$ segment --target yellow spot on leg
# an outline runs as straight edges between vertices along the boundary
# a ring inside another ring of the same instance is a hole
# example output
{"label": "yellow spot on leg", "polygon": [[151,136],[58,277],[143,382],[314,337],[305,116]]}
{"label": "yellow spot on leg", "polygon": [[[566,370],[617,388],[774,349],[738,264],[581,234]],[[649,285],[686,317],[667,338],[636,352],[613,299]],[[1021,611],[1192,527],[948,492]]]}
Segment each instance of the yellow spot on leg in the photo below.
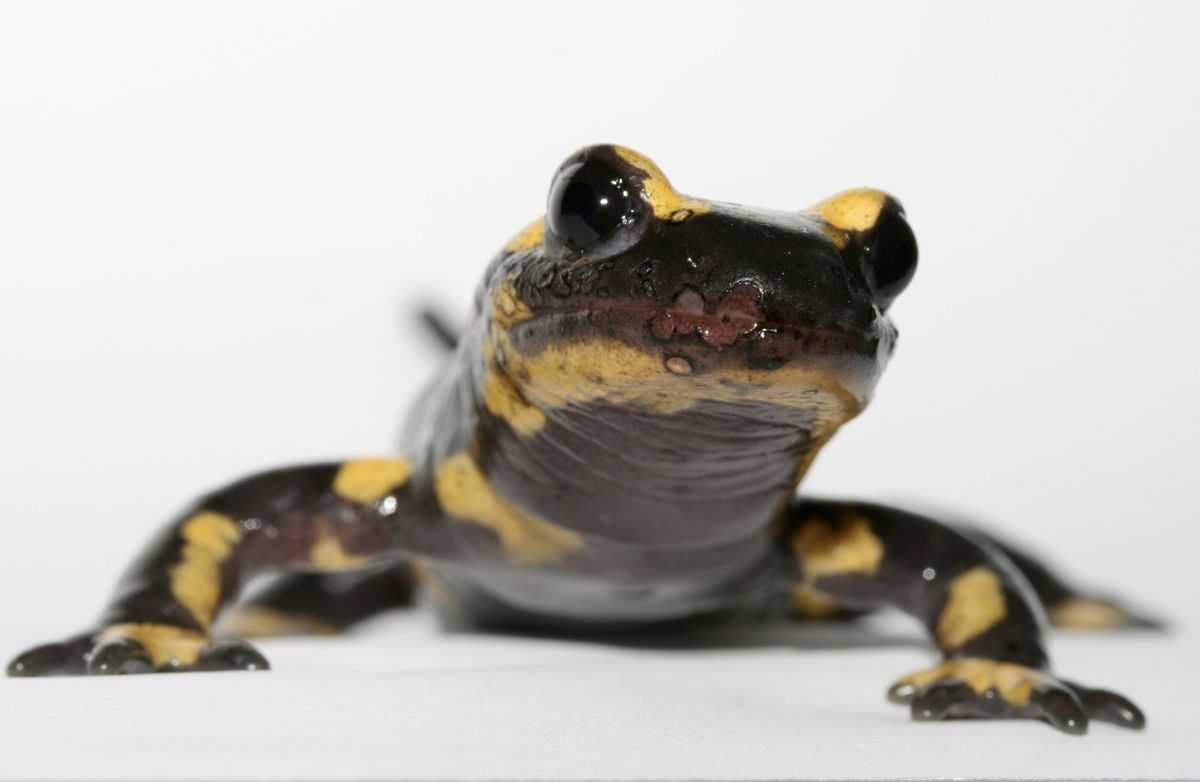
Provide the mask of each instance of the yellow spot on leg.
{"label": "yellow spot on leg", "polygon": [[437,467],[434,482],[436,495],[443,510],[457,520],[477,523],[493,531],[499,538],[509,560],[520,563],[536,563],[560,560],[565,554],[584,548],[583,540],[578,534],[528,514],[515,507],[498,494],[468,453],[458,453],[448,458]]}
{"label": "yellow spot on leg", "polygon": [[1048,608],[1048,616],[1053,626],[1066,629],[1091,630],[1111,629],[1125,626],[1128,622],[1126,614],[1118,607],[1108,602],[1096,599],[1076,597],[1066,599]]}
{"label": "yellow spot on leg", "polygon": [[792,588],[790,592],[790,602],[792,614],[796,618],[815,619],[826,619],[834,616],[838,613],[838,608],[834,600],[829,596],[806,584],[801,584]]}
{"label": "yellow spot on leg", "polygon": [[988,630],[1006,616],[1006,606],[999,576],[989,568],[981,566],[970,569],[957,577],[949,585],[949,599],[937,622],[936,633],[941,648],[948,650],[956,649]]}
{"label": "yellow spot on leg", "polygon": [[333,490],[339,497],[356,502],[367,503],[376,502],[384,498],[392,491],[407,482],[412,472],[412,465],[410,460],[402,458],[392,459],[361,459],[348,462],[341,466],[333,481]]}
{"label": "yellow spot on leg", "polygon": [[208,638],[203,634],[168,625],[148,623],[123,623],[110,626],[99,635],[97,642],[101,644],[109,641],[120,640],[129,640],[141,644],[156,668],[192,665],[199,657],[200,651],[208,642]]}
{"label": "yellow spot on leg", "polygon": [[961,658],[948,661],[938,666],[913,673],[899,680],[893,685],[893,689],[910,686],[920,690],[936,683],[954,681],[959,681],[967,685],[979,696],[991,690],[1009,704],[1021,706],[1029,703],[1035,687],[1048,681],[1049,677],[1042,672],[1020,665],[981,658]]}
{"label": "yellow spot on leg", "polygon": [[327,525],[322,524],[318,526],[318,536],[311,548],[309,554],[309,562],[318,569],[331,571],[353,569],[363,567],[368,561],[367,557],[346,552],[341,542]]}
{"label": "yellow spot on leg", "polygon": [[181,552],[181,562],[170,570],[170,590],[175,599],[186,608],[204,628],[210,627],[220,600],[220,566],[229,555],[234,545],[241,540],[241,534],[234,520],[226,515],[204,510],[185,520],[180,529],[180,535],[185,542]]}
{"label": "yellow spot on leg", "polygon": [[305,614],[286,612],[260,605],[245,605],[236,607],[221,617],[214,632],[216,636],[239,638],[260,638],[290,636],[321,635],[333,635],[341,632],[338,627],[316,616]]}
{"label": "yellow spot on leg", "polygon": [[805,521],[792,535],[791,544],[800,555],[806,584],[811,584],[821,577],[846,574],[872,575],[877,571],[884,555],[884,546],[871,530],[868,520],[851,509],[842,508],[834,524],[823,518],[815,517]]}

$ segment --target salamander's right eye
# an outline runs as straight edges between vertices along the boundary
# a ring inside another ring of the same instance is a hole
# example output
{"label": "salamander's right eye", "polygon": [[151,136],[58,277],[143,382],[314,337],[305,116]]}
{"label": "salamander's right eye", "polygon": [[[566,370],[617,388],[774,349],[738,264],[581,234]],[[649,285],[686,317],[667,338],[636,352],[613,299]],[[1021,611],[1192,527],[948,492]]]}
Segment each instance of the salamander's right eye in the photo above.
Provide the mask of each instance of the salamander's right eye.
{"label": "salamander's right eye", "polygon": [[558,170],[549,192],[546,221],[549,229],[569,250],[586,252],[606,244],[623,230],[640,223],[647,208],[642,199],[639,187],[628,175],[591,150],[585,149],[565,162]]}

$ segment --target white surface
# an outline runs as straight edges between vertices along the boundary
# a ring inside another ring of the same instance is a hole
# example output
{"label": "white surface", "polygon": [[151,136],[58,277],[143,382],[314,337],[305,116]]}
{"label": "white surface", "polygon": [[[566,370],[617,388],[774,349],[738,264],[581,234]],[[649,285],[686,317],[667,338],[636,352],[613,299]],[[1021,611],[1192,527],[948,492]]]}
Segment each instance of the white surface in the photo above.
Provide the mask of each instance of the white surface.
{"label": "white surface", "polygon": [[[1199,4],[879,4],[629,3],[548,4],[0,4],[0,505],[2,654],[81,628],[150,531],[199,491],[268,465],[389,451],[401,413],[432,365],[434,351],[405,317],[415,300],[434,299],[461,313],[491,252],[540,212],[552,169],[579,144],[620,141],[650,154],[685,193],[770,207],[798,208],[852,185],[882,186],[904,200],[923,250],[917,278],[893,309],[902,342],[871,409],[834,440],[809,476],[809,490],[874,498],[904,497],[965,512],[1049,553],[1082,579],[1135,599],[1190,629],[1200,625],[1194,562],[1200,539],[1194,472],[1200,452],[1200,379],[1196,367],[1200,181]],[[394,672],[335,676],[344,654],[306,645],[271,645],[280,673],[268,678],[153,679],[136,682],[0,682],[5,773],[39,753],[81,775],[101,764],[103,740],[153,756],[186,743],[193,753],[178,774],[324,773],[366,776],[403,759],[416,774],[447,758],[463,776],[484,773],[506,746],[545,773],[587,775],[602,752],[614,774],[680,759],[676,774],[702,774],[682,759],[703,752],[710,774],[850,768],[878,773],[949,754],[958,773],[1072,767],[1115,775],[1160,765],[1197,771],[1179,736],[1200,734],[1179,687],[1194,688],[1194,645],[1062,645],[1073,674],[1125,687],[1146,702],[1156,726],[1143,737],[1100,728],[1086,741],[1066,740],[1037,725],[911,727],[879,699],[886,679],[919,661],[915,652],[853,652],[836,663],[869,667],[870,676],[833,674],[826,660],[776,652],[635,657],[565,646],[570,665],[432,675],[406,673],[403,652]],[[351,738],[336,747],[302,733],[255,745],[264,729],[378,722],[390,743]],[[457,639],[433,647],[438,658],[468,643],[515,662],[560,647]],[[715,692],[738,716],[727,729],[779,740],[728,746],[706,701]],[[611,722],[572,729],[584,709],[558,692],[586,695]],[[854,703],[823,698],[838,682]],[[790,728],[759,734],[763,720]]]}
{"label": "white surface", "polygon": [[[1152,779],[1200,777],[1194,715],[1200,696],[1193,665],[1200,648],[1194,640],[1145,637],[1060,637],[1053,643],[1059,669],[1085,682],[1113,687],[1137,699],[1149,714],[1149,729],[1137,733],[1095,723],[1086,737],[1069,737],[1035,722],[911,723],[904,708],[885,703],[883,691],[893,678],[929,663],[928,651],[904,643],[914,635],[885,621],[875,628],[783,627],[752,630],[737,625],[681,640],[695,649],[617,647],[577,641],[439,634],[424,613],[394,617],[355,638],[263,642],[276,668],[270,674],[194,674],[99,680],[1,680],[0,690],[0,779],[629,779],[894,779],[921,778]],[[892,640],[889,646],[870,648],[874,639]]]}

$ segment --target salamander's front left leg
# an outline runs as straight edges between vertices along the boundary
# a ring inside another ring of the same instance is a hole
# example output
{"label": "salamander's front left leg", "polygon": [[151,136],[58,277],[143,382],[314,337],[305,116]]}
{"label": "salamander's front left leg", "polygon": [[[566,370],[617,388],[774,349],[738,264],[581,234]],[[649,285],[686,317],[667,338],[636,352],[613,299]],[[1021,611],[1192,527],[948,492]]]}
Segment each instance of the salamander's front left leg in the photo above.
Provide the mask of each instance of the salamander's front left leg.
{"label": "salamander's front left leg", "polygon": [[15,676],[133,673],[182,670],[266,669],[267,663],[252,646],[237,640],[212,641],[208,634],[220,610],[232,601],[248,579],[269,569],[295,567],[328,570],[353,568],[410,550],[420,526],[420,513],[407,488],[412,466],[406,459],[374,459],[278,470],[253,476],[206,496],[166,528],[127,572],[98,625],[64,642],[36,647],[15,658],[7,672]]}
{"label": "salamander's front left leg", "polygon": [[1144,726],[1144,716],[1132,702],[1116,693],[1088,688],[1055,677],[1049,670],[1036,596],[1018,570],[997,550],[957,530],[921,516],[877,505],[803,500],[789,508],[783,529],[787,543],[796,555],[800,589],[812,599],[827,600],[830,606],[859,609],[891,604],[921,620],[930,631],[945,660],[939,665],[902,678],[888,691],[891,700],[910,704],[914,719],[933,720],[966,717],[1016,717],[1041,719],[1068,733],[1084,733],[1090,718],[1136,728]]}

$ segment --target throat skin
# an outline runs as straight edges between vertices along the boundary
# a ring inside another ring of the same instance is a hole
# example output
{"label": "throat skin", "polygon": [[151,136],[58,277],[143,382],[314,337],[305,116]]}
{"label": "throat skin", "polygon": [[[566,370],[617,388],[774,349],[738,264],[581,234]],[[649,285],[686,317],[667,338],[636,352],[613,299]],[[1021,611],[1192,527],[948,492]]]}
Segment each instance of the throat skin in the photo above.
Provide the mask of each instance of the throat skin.
{"label": "throat skin", "polygon": [[533,435],[523,435],[484,413],[478,439],[481,461],[492,485],[514,504],[528,512],[594,541],[616,545],[679,550],[721,547],[762,534],[795,491],[805,468],[828,436],[815,434],[816,412],[757,401],[698,401],[685,410],[669,413],[602,399],[547,410],[545,424]]}
{"label": "throat skin", "polygon": [[433,569],[453,602],[505,622],[534,618],[538,621],[659,621],[722,609],[770,594],[787,579],[788,561],[771,531],[818,450],[864,403],[827,389],[809,369],[726,372],[690,357],[695,374],[675,375],[663,355],[650,360],[640,352],[566,338],[541,351],[523,350],[479,327],[468,330],[408,421],[401,447],[414,458],[412,488],[442,522],[431,526],[426,543],[439,551]]}

